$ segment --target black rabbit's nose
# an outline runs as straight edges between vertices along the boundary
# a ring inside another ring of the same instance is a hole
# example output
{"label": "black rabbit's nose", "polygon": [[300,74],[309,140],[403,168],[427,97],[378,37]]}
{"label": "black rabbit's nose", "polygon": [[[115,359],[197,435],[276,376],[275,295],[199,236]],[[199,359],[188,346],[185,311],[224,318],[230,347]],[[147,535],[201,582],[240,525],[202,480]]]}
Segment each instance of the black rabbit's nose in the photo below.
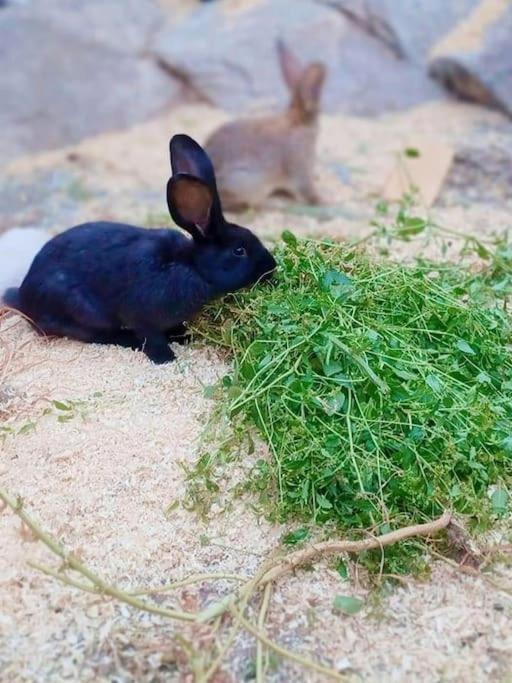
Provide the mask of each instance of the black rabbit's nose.
{"label": "black rabbit's nose", "polygon": [[262,274],[259,281],[268,281],[273,278],[273,277],[277,264],[273,256],[269,253],[262,261],[260,265],[260,270]]}

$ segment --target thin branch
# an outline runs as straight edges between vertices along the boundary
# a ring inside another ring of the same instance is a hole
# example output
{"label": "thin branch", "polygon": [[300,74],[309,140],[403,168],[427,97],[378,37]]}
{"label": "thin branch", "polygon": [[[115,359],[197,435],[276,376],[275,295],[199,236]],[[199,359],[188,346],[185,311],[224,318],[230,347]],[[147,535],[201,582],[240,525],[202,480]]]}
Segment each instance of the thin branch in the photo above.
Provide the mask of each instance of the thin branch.
{"label": "thin branch", "polygon": [[66,575],[64,572],[56,570],[47,566],[34,561],[28,561],[28,565],[48,576],[50,576],[62,583],[78,589],[82,591],[98,595],[102,595],[102,591],[94,585],[89,585],[78,581]]}
{"label": "thin branch", "polygon": [[378,536],[372,537],[359,541],[342,540],[330,541],[314,544],[304,549],[289,554],[263,575],[261,586],[278,579],[278,578],[302,565],[308,564],[322,557],[336,554],[349,553],[359,553],[388,546],[415,536],[428,536],[448,527],[452,519],[450,511],[445,511],[442,516],[435,520],[424,524],[409,526]]}
{"label": "thin branch", "polygon": [[[264,628],[266,616],[268,610],[272,588],[272,583],[268,583],[265,585],[263,597],[258,619],[258,627],[259,631],[264,633]],[[263,661],[263,643],[259,638],[257,641],[256,666],[256,683],[264,683],[265,675]]]}
{"label": "thin branch", "polygon": [[240,605],[236,612],[233,627],[227,641],[214,661],[208,669],[204,676],[198,683],[206,683],[216,671],[224,659],[227,653],[232,646],[236,637],[242,628],[241,621],[250,598],[256,589],[263,575],[267,570],[266,563],[246,585],[240,595]]}
{"label": "thin branch", "polygon": [[212,573],[211,574],[206,573],[202,574],[191,575],[185,579],[172,583],[160,586],[144,589],[139,589],[135,591],[130,591],[130,595],[134,596],[160,594],[158,593],[169,592],[188,585],[208,580],[212,581],[217,580],[226,580],[242,582],[246,582],[248,579],[242,576],[234,574]]}
{"label": "thin branch", "polygon": [[192,622],[196,620],[196,615],[175,610],[170,610],[156,607],[138,599],[112,585],[107,583],[79,561],[72,553],[68,553],[62,545],[42,530],[39,526],[24,510],[21,498],[14,499],[0,488],[0,499],[21,519],[37,538],[45,544],[52,552],[63,560],[66,566],[80,574],[87,579],[97,588],[99,593],[115,598],[131,606],[144,611],[184,621]]}
{"label": "thin branch", "polygon": [[[259,583],[260,587],[276,580],[285,574],[303,565],[311,563],[321,557],[337,554],[348,553],[360,553],[370,550],[384,547],[415,536],[427,536],[448,527],[452,519],[451,513],[447,510],[443,515],[434,521],[423,524],[406,527],[378,536],[373,536],[360,541],[338,540],[314,544],[304,549],[289,554],[279,561],[267,561],[263,564],[269,568],[263,574]],[[198,616],[198,621],[203,623],[230,610],[235,600],[235,594],[230,594],[201,612]],[[240,596],[249,588],[251,581],[240,588]]]}
{"label": "thin branch", "polygon": [[317,663],[282,647],[270,639],[255,626],[239,613],[233,605],[230,610],[239,617],[240,622],[246,630],[253,635],[265,645],[281,656],[296,662],[307,668],[311,669],[337,680],[346,682],[346,678],[334,670]]}

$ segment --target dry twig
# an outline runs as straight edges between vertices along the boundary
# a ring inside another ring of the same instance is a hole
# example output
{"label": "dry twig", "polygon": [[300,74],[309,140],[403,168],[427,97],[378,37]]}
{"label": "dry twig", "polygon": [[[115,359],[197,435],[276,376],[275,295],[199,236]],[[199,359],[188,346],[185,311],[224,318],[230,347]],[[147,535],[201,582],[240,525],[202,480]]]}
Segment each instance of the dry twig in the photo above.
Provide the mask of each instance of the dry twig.
{"label": "dry twig", "polygon": [[275,564],[262,578],[260,584],[264,585],[269,582],[275,581],[283,575],[303,565],[308,564],[323,557],[348,553],[359,554],[374,549],[382,548],[416,536],[430,536],[448,527],[452,519],[451,513],[447,510],[442,516],[431,522],[401,528],[379,536],[375,536],[359,541],[339,540],[313,544],[302,550],[291,553]]}

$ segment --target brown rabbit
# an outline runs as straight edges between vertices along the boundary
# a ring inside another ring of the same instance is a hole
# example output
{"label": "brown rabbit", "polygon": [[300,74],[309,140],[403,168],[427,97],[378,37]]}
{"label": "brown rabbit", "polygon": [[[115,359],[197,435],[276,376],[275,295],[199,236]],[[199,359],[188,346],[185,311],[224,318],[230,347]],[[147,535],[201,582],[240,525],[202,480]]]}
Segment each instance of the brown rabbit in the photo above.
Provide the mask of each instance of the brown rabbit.
{"label": "brown rabbit", "polygon": [[284,79],[291,93],[291,100],[285,112],[263,118],[241,119],[229,122],[215,131],[204,145],[216,169],[218,189],[225,209],[235,210],[262,205],[274,192],[284,192],[310,204],[320,203],[314,187],[313,174],[321,94],[326,72],[325,65],[313,62],[304,68],[282,41],[278,39],[277,50]]}

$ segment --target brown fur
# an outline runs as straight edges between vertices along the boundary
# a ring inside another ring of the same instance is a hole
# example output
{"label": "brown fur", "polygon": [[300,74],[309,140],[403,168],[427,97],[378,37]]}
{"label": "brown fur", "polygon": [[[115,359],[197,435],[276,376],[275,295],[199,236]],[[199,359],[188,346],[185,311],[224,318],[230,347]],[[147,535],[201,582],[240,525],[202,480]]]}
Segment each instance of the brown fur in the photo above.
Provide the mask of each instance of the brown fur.
{"label": "brown fur", "polygon": [[217,183],[223,206],[231,210],[260,206],[275,192],[285,192],[299,200],[314,204],[320,202],[312,181],[318,125],[318,117],[321,92],[325,77],[325,67],[318,62],[303,68],[295,57],[280,41],[277,48],[284,79],[291,93],[290,103],[286,111],[280,114],[259,118],[235,120],[222,126],[211,135],[205,146],[216,169]]}

